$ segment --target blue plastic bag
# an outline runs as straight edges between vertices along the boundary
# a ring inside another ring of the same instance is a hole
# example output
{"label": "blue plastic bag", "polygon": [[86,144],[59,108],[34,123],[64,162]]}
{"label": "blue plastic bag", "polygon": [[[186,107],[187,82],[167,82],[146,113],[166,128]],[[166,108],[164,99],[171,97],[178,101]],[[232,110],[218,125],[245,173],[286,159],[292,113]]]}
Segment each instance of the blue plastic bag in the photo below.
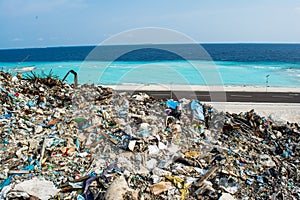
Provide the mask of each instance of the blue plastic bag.
{"label": "blue plastic bag", "polygon": [[176,110],[176,109],[179,104],[179,102],[171,100],[167,100],[166,104],[168,108],[170,108],[174,110]]}
{"label": "blue plastic bag", "polygon": [[203,121],[204,121],[203,107],[202,106],[201,102],[198,100],[193,100],[191,103],[191,109],[193,112],[194,117],[195,117],[200,120]]}

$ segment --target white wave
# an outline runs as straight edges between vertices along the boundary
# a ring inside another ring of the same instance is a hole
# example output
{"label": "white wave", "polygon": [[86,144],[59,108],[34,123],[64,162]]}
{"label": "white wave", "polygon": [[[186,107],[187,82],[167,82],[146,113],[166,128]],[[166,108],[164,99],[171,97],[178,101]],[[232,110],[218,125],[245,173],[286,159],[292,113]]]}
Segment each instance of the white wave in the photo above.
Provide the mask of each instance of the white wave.
{"label": "white wave", "polygon": [[31,71],[35,70],[36,68],[32,66],[28,66],[30,67],[25,67],[14,69],[14,71],[18,71],[22,72]]}
{"label": "white wave", "polygon": [[223,66],[217,65],[217,69],[231,69],[229,70],[234,69],[234,70],[239,69],[247,69],[247,67],[241,66],[227,66],[221,65]]}
{"label": "white wave", "polygon": [[265,69],[267,67],[265,66],[252,66],[252,68],[259,69]]}
{"label": "white wave", "polygon": [[281,69],[281,67],[277,66],[268,66],[257,65],[253,66],[249,66],[256,69],[271,69],[272,70],[277,69]]}
{"label": "white wave", "polygon": [[132,83],[128,82],[124,82],[119,84],[120,85],[133,86],[142,86],[146,84],[141,83]]}
{"label": "white wave", "polygon": [[140,67],[142,66],[132,66],[118,65],[110,65],[108,66],[107,67],[107,68],[111,68],[124,69],[134,69]]}
{"label": "white wave", "polygon": [[288,68],[290,69],[286,69],[287,72],[292,73],[300,73],[300,69],[294,69]]}

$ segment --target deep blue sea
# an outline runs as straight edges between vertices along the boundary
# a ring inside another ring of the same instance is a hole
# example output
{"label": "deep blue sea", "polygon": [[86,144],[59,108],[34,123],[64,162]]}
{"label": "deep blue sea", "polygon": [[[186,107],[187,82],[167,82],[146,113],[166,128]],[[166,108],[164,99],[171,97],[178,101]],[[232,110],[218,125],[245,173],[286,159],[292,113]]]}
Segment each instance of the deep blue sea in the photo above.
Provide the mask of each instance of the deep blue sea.
{"label": "deep blue sea", "polygon": [[[300,44],[204,44],[200,45],[192,44],[184,44],[162,45],[145,44],[143,45],[85,46],[71,47],[60,47],[38,48],[0,50],[0,69],[14,73],[21,71],[26,74],[26,69],[34,68],[33,71],[39,74],[48,74],[51,69],[53,73],[61,78],[71,69],[75,70],[78,74],[80,83],[91,83],[107,85],[124,84],[175,84],[210,85],[265,86],[267,81],[269,86],[284,87],[300,87]],[[71,81],[71,76],[67,81]]]}

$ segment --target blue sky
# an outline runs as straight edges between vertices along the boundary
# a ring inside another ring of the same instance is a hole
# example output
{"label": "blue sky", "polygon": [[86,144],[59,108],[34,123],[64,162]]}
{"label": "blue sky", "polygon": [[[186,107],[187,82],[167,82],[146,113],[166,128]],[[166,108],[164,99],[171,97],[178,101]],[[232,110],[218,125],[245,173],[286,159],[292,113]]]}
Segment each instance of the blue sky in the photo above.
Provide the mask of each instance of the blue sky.
{"label": "blue sky", "polygon": [[158,27],[172,29],[183,33],[202,43],[219,42],[269,42],[300,43],[300,0],[253,0],[249,1],[243,0],[160,0],[112,0],[108,1],[92,0],[0,0],[0,48],[41,47],[54,46],[87,45],[97,44],[113,35],[133,28],[152,27]]}

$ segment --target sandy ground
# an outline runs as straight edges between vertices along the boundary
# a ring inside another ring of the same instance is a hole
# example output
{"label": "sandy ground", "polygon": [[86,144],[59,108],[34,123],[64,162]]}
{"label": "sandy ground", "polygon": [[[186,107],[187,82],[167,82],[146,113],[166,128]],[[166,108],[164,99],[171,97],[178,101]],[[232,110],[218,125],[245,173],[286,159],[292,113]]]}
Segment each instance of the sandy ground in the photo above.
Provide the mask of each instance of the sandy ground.
{"label": "sandy ground", "polygon": [[268,117],[276,121],[288,122],[286,121],[300,123],[300,103],[253,103],[231,102],[207,102],[205,103],[212,105],[216,110],[221,111],[240,114],[238,113],[242,112],[246,112],[252,110],[253,108],[258,115]]}
{"label": "sandy ground", "polygon": [[246,87],[238,86],[212,86],[190,85],[177,85],[157,84],[158,85],[150,84],[142,84],[138,85],[106,85],[109,87],[113,88],[117,90],[141,90],[158,91],[162,90],[183,91],[232,91],[253,92],[300,92],[300,88],[294,87],[271,87],[265,88],[267,87],[244,86]]}

